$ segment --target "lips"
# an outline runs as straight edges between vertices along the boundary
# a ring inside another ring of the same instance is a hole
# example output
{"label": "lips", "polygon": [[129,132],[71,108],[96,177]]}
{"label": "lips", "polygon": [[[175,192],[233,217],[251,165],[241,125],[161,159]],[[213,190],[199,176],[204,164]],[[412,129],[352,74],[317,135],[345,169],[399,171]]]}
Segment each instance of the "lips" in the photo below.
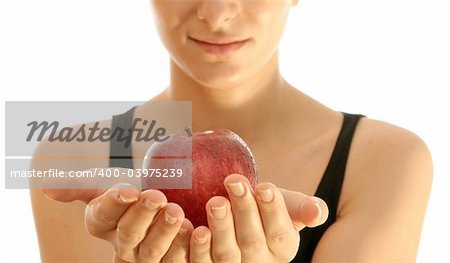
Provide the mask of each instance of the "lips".
{"label": "lips", "polygon": [[236,51],[239,49],[248,42],[248,39],[201,39],[191,38],[192,37],[188,38],[191,40],[198,46],[206,52],[212,54],[219,55],[226,54],[231,52]]}
{"label": "lips", "polygon": [[234,43],[243,42],[247,40],[245,39],[198,39],[192,38],[193,40],[208,44],[221,45],[233,44]]}

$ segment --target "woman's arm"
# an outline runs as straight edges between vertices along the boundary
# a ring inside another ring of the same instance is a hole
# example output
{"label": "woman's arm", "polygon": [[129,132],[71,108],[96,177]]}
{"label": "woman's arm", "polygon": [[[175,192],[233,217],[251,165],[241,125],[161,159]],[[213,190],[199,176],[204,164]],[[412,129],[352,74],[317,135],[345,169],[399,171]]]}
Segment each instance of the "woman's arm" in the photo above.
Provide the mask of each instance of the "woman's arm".
{"label": "woman's arm", "polygon": [[405,130],[386,123],[363,119],[353,141],[343,193],[346,198],[342,200],[336,222],[326,231],[319,244],[313,257],[314,262],[415,262],[425,212],[427,205],[432,182],[432,162],[430,153],[422,140],[415,135]]}
{"label": "woman's arm", "polygon": [[[32,189],[30,192],[37,234],[40,248],[41,260],[43,263],[76,262],[112,262],[113,250],[111,245],[106,241],[93,237],[86,231],[84,217],[86,204],[80,201],[75,201],[68,203],[64,203],[52,200],[44,195],[41,189]],[[49,159],[44,156],[65,156],[73,154],[65,151],[71,151],[68,144],[63,145],[53,142],[43,141],[35,151],[33,160],[31,162],[30,169],[42,170],[55,169],[67,170],[74,169],[78,170],[83,169],[83,165],[87,166],[94,165],[87,162],[73,164],[74,161],[69,162],[62,159]],[[35,178],[32,184],[40,184],[41,180]],[[104,147],[99,145],[99,148]]]}
{"label": "woman's arm", "polygon": [[31,190],[31,197],[36,227],[40,248],[41,260],[43,263],[74,262],[112,262],[113,250],[111,245],[104,241],[93,237],[88,234],[85,228],[84,219],[84,210],[86,205],[80,201],[76,201],[71,203],[63,203],[52,200],[44,196],[40,189]]}

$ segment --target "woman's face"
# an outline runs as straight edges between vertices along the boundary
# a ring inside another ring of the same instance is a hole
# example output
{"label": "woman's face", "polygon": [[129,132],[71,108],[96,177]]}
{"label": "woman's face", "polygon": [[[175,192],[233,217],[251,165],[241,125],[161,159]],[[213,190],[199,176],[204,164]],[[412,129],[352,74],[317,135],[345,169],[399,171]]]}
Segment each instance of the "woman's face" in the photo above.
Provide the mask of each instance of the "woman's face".
{"label": "woman's face", "polygon": [[237,84],[244,81],[250,77],[273,57],[277,50],[279,42],[283,32],[290,8],[295,5],[297,0],[151,0],[156,26],[162,41],[170,54],[171,58],[181,70],[197,82],[209,87],[219,86],[225,84]]}

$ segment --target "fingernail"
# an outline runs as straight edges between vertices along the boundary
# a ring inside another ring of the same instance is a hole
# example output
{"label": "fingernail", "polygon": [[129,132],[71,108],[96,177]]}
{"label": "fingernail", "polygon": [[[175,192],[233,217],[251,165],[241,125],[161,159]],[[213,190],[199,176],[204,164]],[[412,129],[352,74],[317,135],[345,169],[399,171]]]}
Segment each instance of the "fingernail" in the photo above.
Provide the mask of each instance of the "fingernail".
{"label": "fingernail", "polygon": [[314,204],[316,207],[318,211],[318,215],[317,218],[321,218],[322,216],[322,210],[319,204],[318,203],[314,203]]}
{"label": "fingernail", "polygon": [[261,200],[268,203],[272,201],[274,197],[273,192],[270,188],[268,189],[261,190],[263,189],[257,189],[257,192]]}
{"label": "fingernail", "polygon": [[225,218],[226,214],[226,205],[224,204],[223,206],[217,207],[211,207],[211,212],[214,218],[217,219],[221,219]]}
{"label": "fingernail", "polygon": [[131,193],[125,192],[120,192],[120,189],[131,189],[136,188],[132,185],[127,183],[116,183],[112,188],[112,189],[116,189],[115,192],[116,190],[118,194],[117,195],[118,200],[124,203],[131,203],[136,201],[139,199],[135,196],[129,194]]}
{"label": "fingernail", "polygon": [[124,193],[119,193],[117,197],[118,197],[119,201],[123,202],[124,203],[130,203],[134,202],[138,200],[139,199],[134,196],[129,196],[122,194]]}
{"label": "fingernail", "polygon": [[243,184],[240,182],[236,182],[238,183],[228,183],[228,187],[233,194],[239,197],[243,196],[245,194],[245,190]]}
{"label": "fingernail", "polygon": [[147,198],[147,199],[144,200],[143,204],[147,207],[151,209],[155,209],[159,207],[161,205],[156,203],[155,203],[151,201],[151,200]]}
{"label": "fingernail", "polygon": [[205,237],[195,236],[194,239],[196,243],[201,244],[206,244],[207,240],[207,237]]}
{"label": "fingernail", "polygon": [[176,223],[178,219],[177,218],[170,215],[169,215],[167,211],[165,211],[165,213],[164,218],[167,223],[172,225]]}

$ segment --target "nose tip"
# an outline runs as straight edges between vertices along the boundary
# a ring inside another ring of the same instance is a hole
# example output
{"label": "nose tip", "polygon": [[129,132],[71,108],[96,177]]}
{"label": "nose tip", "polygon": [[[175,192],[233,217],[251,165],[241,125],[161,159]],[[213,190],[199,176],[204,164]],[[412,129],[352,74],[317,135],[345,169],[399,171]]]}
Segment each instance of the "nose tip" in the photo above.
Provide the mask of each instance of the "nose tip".
{"label": "nose tip", "polygon": [[197,12],[197,17],[201,20],[206,21],[213,28],[219,27],[223,24],[227,23],[236,17],[239,12],[240,12],[240,8],[239,3],[235,0],[201,0]]}

